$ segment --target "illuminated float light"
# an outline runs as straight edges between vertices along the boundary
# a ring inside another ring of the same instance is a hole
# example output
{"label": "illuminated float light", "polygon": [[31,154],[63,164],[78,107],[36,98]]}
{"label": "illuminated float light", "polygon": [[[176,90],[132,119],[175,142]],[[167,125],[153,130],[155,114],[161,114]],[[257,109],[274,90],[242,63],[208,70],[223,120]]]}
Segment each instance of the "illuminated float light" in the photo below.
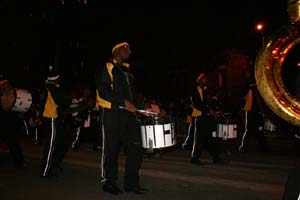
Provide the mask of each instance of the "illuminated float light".
{"label": "illuminated float light", "polygon": [[256,29],[259,31],[261,31],[263,28],[263,24],[260,23],[256,25]]}

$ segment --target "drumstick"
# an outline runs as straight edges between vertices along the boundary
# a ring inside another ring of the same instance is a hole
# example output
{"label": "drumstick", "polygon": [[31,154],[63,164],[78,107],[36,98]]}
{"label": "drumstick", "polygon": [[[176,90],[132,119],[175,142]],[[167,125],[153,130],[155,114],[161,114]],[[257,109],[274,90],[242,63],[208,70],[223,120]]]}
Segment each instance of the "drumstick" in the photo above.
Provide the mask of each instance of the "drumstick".
{"label": "drumstick", "polygon": [[[148,114],[157,115],[158,113],[145,110],[137,110],[137,112],[144,113]],[[118,107],[121,109],[128,110],[126,107],[120,106]]]}

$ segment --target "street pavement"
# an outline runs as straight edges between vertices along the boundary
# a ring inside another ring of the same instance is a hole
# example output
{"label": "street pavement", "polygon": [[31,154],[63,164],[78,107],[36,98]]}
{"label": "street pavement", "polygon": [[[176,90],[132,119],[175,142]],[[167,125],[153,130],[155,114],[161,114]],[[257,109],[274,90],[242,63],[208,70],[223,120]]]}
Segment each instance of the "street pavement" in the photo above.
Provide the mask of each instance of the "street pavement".
{"label": "street pavement", "polygon": [[[0,144],[0,200],[65,200],[69,199],[76,200],[102,200],[125,199],[135,200],[139,199],[160,200],[168,200],[166,199],[179,200],[199,199],[208,200],[281,200],[284,188],[289,172],[297,158],[294,152],[293,139],[288,140],[272,139],[272,147],[270,153],[264,154],[257,152],[254,142],[252,151],[248,153],[242,153],[235,151],[225,151],[222,155],[228,163],[224,165],[213,164],[210,155],[206,152],[203,153],[202,160],[206,165],[202,166],[192,165],[189,161],[190,149],[183,150],[177,145],[173,147],[163,149],[152,154],[145,154],[141,172],[141,185],[151,191],[143,195],[138,195],[131,193],[126,193],[116,196],[103,192],[100,183],[100,175],[101,151],[93,151],[89,144],[82,144],[78,152],[69,151],[63,165],[64,170],[60,172],[59,177],[50,179],[40,178],[39,173],[43,148],[42,144],[35,145],[32,140],[24,137],[21,141],[28,167],[24,168],[13,167],[10,155],[4,144]],[[121,150],[119,160],[119,177],[118,184],[121,188],[123,179],[125,156]]]}

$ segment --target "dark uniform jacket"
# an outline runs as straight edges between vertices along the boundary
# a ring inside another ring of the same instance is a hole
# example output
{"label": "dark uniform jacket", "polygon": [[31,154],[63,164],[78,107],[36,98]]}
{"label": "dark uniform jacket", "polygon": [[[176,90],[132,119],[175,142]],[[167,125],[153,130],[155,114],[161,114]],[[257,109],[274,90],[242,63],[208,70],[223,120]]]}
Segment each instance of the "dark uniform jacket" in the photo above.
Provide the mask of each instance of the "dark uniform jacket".
{"label": "dark uniform jacket", "polygon": [[132,74],[129,69],[129,65],[124,63],[123,65],[118,65],[114,60],[110,60],[105,64],[107,65],[96,72],[96,86],[99,99],[98,99],[100,106],[105,108],[112,109],[119,109],[120,106],[125,107],[124,100],[128,100],[134,104],[138,109],[142,109],[144,107],[139,103],[137,102],[134,84],[134,79]]}
{"label": "dark uniform jacket", "polygon": [[209,110],[210,102],[208,100],[208,96],[206,91],[201,89],[199,86],[197,86],[192,93],[191,98],[192,96],[193,103],[195,108],[201,112],[201,116],[208,116],[209,114]]}
{"label": "dark uniform jacket", "polygon": [[57,118],[58,114],[62,112],[63,112],[64,108],[68,107],[72,102],[71,98],[66,94],[66,92],[61,89],[59,85],[53,82],[48,82],[46,86],[47,92],[46,97],[44,101],[43,116],[49,118]]}

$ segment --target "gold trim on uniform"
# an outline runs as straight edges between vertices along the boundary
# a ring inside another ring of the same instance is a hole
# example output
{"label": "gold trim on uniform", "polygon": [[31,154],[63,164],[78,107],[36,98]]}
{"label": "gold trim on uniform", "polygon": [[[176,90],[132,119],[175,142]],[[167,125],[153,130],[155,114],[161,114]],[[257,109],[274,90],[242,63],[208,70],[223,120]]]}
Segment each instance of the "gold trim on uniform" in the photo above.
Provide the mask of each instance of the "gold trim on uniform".
{"label": "gold trim on uniform", "polygon": [[[47,88],[48,93],[46,102],[43,114],[44,117],[51,118],[57,118],[58,114],[57,116],[57,105],[53,99],[53,98],[49,90]],[[53,84],[57,87],[59,87],[59,85],[55,83],[51,82],[47,82],[47,84]]]}
{"label": "gold trim on uniform", "polygon": [[245,97],[245,105],[243,109],[244,111],[248,111],[252,110],[253,95],[253,93],[251,89],[250,89]]}
{"label": "gold trim on uniform", "polygon": [[[202,112],[195,108],[194,105],[192,98],[193,97],[190,97],[191,101],[191,107],[193,110],[191,116],[192,117],[198,117],[202,115]],[[192,118],[189,119],[191,123],[192,119]]]}
{"label": "gold trim on uniform", "polygon": [[[97,100],[98,104],[103,108],[106,108],[111,109],[111,102],[108,101],[100,97],[98,90],[96,90]],[[106,68],[109,75],[112,83],[111,82],[111,87],[113,90],[113,77],[112,70],[114,67],[114,66],[111,62],[107,62],[106,64]],[[127,63],[122,63],[122,65],[128,68],[129,68],[130,65]],[[117,64],[117,61],[114,59],[111,61],[115,64]]]}
{"label": "gold trim on uniform", "polygon": [[103,108],[106,108],[111,109],[111,102],[105,100],[100,97],[98,90],[96,90],[97,100],[98,104]]}
{"label": "gold trim on uniform", "polygon": [[51,118],[57,118],[57,104],[55,103],[49,90],[48,91],[47,99],[46,101],[45,108],[43,114],[44,117]]}

